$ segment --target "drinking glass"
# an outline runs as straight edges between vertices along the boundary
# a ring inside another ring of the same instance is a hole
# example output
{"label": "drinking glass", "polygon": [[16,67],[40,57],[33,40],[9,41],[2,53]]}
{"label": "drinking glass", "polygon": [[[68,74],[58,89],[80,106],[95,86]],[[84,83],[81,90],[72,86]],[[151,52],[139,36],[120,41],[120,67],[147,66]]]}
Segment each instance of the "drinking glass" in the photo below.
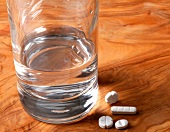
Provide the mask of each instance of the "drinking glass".
{"label": "drinking glass", "polygon": [[75,122],[85,117],[96,103],[98,91],[98,87],[97,44],[97,36],[98,4],[98,0],[7,0],[7,4],[10,27],[14,60],[17,78],[17,86],[21,102],[24,108],[30,115],[39,120],[44,122],[57,124]]}

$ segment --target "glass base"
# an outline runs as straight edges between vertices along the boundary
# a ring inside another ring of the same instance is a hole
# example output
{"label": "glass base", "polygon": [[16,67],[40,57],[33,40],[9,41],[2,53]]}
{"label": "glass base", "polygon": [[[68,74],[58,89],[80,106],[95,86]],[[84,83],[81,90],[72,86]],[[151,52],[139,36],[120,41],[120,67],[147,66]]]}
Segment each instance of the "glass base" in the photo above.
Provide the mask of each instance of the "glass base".
{"label": "glass base", "polygon": [[91,89],[85,93],[82,94],[82,95],[72,99],[64,101],[54,100],[45,100],[41,99],[29,94],[25,91],[19,86],[18,87],[19,94],[21,102],[26,112],[36,119],[40,121],[48,123],[57,124],[73,123],[78,121],[81,120],[86,117],[97,101],[98,89],[98,85],[95,86],[97,87]]}

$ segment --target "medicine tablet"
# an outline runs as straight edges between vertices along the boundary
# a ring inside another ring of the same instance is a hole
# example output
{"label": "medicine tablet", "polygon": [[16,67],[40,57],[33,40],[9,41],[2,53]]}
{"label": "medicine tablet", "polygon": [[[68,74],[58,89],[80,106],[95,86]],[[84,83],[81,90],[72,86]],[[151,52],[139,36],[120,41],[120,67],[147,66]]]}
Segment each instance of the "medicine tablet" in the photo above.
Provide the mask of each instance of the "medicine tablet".
{"label": "medicine tablet", "polygon": [[105,100],[106,102],[110,104],[116,103],[118,100],[118,96],[117,92],[113,91],[109,92],[107,95],[106,93]]}
{"label": "medicine tablet", "polygon": [[115,124],[116,129],[123,129],[127,128],[128,124],[128,121],[125,119],[120,119],[122,120],[118,120]]}
{"label": "medicine tablet", "polygon": [[112,106],[111,108],[112,114],[136,114],[137,109],[136,108],[136,107],[122,106]]}
{"label": "medicine tablet", "polygon": [[113,125],[113,119],[109,116],[103,116],[99,118],[99,126],[102,128],[111,128]]}

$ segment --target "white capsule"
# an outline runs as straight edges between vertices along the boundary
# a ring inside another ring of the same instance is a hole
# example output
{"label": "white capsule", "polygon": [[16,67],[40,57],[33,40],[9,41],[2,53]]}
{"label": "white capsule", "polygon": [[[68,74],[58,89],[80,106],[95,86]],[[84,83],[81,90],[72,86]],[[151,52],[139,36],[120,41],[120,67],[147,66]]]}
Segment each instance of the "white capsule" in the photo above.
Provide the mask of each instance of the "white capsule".
{"label": "white capsule", "polygon": [[111,108],[112,114],[136,114],[137,111],[136,107],[122,106],[112,106]]}
{"label": "white capsule", "polygon": [[109,116],[103,116],[99,118],[99,126],[102,128],[111,128],[113,125],[113,119]]}
{"label": "white capsule", "polygon": [[114,91],[110,91],[112,92],[107,93],[105,97],[105,101],[110,104],[116,103],[118,100],[118,96],[117,92]]}
{"label": "white capsule", "polygon": [[122,120],[118,120],[115,124],[116,129],[123,129],[127,128],[128,124],[128,121],[125,119],[120,119]]}

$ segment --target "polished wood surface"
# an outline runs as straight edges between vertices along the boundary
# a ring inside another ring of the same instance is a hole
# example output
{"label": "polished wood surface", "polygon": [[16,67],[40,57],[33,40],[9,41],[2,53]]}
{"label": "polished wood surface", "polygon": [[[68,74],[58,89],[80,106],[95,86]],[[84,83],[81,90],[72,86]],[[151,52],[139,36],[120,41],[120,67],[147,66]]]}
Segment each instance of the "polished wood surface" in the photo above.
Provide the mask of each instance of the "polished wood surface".
{"label": "polished wood surface", "polygon": [[[99,56],[99,95],[97,104],[87,117],[81,121],[73,124],[65,125],[55,125],[43,123],[36,120],[31,117],[23,110],[17,93],[15,72],[13,62],[12,52],[10,39],[9,26],[7,18],[7,14],[5,0],[0,0],[0,132],[28,131],[35,132],[39,131],[50,132],[100,132],[111,131],[119,132],[115,128],[107,129],[101,129],[98,125],[99,116],[106,115],[113,117],[114,121],[124,118],[129,121],[129,127],[125,130],[121,130],[128,132],[170,132],[170,0],[152,0],[148,1],[144,0],[100,0],[99,29],[99,44],[98,48]],[[119,101],[113,105],[122,106],[136,106],[138,110],[137,115],[112,115],[110,109],[111,106],[104,101],[104,97],[106,93],[113,90],[117,91],[119,95]]]}

